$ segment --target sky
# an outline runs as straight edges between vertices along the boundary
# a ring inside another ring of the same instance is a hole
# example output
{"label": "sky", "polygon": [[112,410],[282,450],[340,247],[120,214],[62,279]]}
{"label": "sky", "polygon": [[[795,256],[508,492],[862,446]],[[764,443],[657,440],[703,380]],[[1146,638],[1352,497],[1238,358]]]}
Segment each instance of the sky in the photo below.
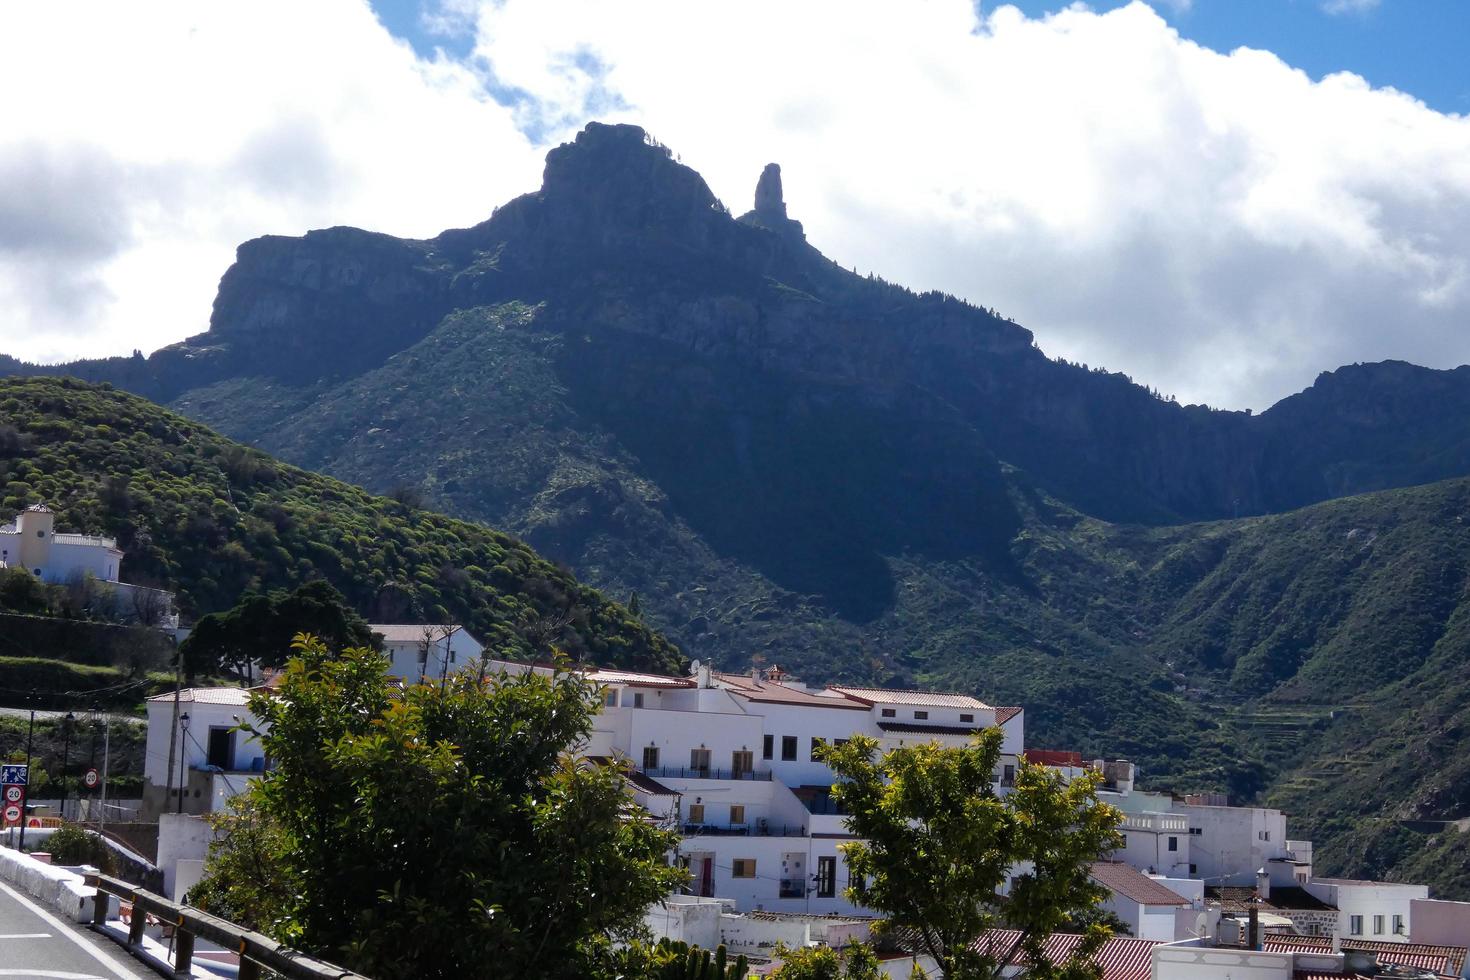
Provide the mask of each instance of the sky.
{"label": "sky", "polygon": [[242,0],[205,4],[166,0],[146,5],[4,4],[0,14],[0,176],[0,351],[40,363],[153,349],[206,330],[214,291],[241,241],[344,224],[415,237],[477,222],[510,197],[537,188],[544,153],[593,119],[639,123],[681,155],[737,213],[748,207],[763,164],[781,163],[789,212],[835,262],[919,289],[940,288],[1017,319],[1049,354],[1118,371],[1183,401],[1261,410],[1340,364],[1394,358],[1444,368],[1470,361],[1470,77],[1460,47],[1470,32],[1470,4],[1459,0],[1193,0],[982,3],[965,0],[738,0],[378,0]]}

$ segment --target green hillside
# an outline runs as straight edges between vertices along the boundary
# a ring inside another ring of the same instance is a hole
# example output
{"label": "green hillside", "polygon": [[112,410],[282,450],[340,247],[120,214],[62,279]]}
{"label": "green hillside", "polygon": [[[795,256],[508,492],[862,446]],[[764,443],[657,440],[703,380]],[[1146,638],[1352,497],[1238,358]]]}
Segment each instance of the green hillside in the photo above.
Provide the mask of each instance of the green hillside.
{"label": "green hillside", "polygon": [[549,643],[598,663],[673,670],[680,662],[678,650],[627,612],[513,538],[483,526],[449,518],[278,462],[133,395],[69,379],[0,379],[0,511],[8,517],[31,503],[45,502],[56,511],[58,528],[114,536],[125,553],[124,580],[175,589],[187,615],[229,608],[243,591],[290,587],[318,577],[331,582],[360,611],[378,621],[461,621],[494,652],[510,655],[542,654]]}

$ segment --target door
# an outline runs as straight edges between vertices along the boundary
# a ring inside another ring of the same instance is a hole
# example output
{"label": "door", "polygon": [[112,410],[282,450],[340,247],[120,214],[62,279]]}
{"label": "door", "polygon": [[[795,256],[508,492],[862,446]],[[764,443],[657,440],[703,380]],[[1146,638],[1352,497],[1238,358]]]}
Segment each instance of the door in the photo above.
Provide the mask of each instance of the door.
{"label": "door", "polygon": [[209,732],[207,763],[210,765],[226,771],[232,771],[234,767],[234,732],[233,728],[212,727]]}

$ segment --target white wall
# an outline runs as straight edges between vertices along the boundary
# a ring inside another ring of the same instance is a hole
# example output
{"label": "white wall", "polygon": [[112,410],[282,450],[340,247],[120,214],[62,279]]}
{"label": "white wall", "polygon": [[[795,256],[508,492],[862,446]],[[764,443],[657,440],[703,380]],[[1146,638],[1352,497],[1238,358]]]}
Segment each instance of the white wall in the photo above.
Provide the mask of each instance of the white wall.
{"label": "white wall", "polygon": [[163,813],[159,820],[158,859],[156,863],[164,877],[164,894],[173,896],[176,879],[177,862],[181,860],[201,860],[206,857],[209,843],[213,838],[213,831],[204,817],[183,814]]}
{"label": "white wall", "polygon": [[[716,897],[732,899],[739,911],[763,910],[822,914],[859,912],[841,895],[848,884],[847,865],[838,851],[840,840],[804,837],[714,836],[693,836],[682,839],[679,849],[681,855],[701,856],[709,853],[714,859],[713,892]],[[793,852],[800,855],[803,875],[808,883],[806,897],[786,899],[779,898],[784,856]],[[836,858],[835,894],[831,897],[819,897],[810,881],[818,868],[818,860],[822,855]],[[732,875],[733,863],[736,858],[756,860],[756,877],[735,879]],[[699,870],[697,864],[690,869],[695,878],[690,887],[697,890]]]}
{"label": "white wall", "polygon": [[1286,852],[1286,820],[1281,811],[1262,808],[1175,804],[1174,811],[1186,815],[1190,827],[1198,827],[1201,832],[1190,839],[1190,859],[1196,866],[1195,876],[1207,880],[1213,885],[1255,886],[1256,872],[1272,857],[1284,856]]}
{"label": "white wall", "polygon": [[[1413,928],[1411,917],[1411,902],[1415,899],[1428,899],[1428,886],[1376,882],[1363,882],[1340,879],[1314,879],[1306,885],[1308,891],[1320,900],[1338,907],[1338,937],[1390,942],[1408,942]],[[1395,934],[1393,926],[1394,915],[1402,916],[1404,932]],[[1362,916],[1362,932],[1352,932],[1352,916]],[[1375,929],[1375,916],[1382,916],[1382,932]]]}
{"label": "white wall", "polygon": [[95,544],[67,543],[63,534],[53,539],[47,564],[42,574],[48,581],[65,582],[75,576],[89,573],[97,579],[108,582],[117,582],[119,578],[119,568],[123,553],[117,549]]}

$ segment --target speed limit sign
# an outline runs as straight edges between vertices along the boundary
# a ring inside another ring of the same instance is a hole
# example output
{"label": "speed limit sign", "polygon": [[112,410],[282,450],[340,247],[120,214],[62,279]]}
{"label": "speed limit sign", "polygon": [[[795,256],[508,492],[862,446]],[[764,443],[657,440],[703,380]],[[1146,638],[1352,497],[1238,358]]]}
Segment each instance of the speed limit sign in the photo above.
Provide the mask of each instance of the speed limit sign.
{"label": "speed limit sign", "polygon": [[85,773],[83,777],[83,781],[86,788],[93,789],[97,787],[100,781],[98,771],[94,768],[89,768]]}
{"label": "speed limit sign", "polygon": [[5,806],[4,813],[4,822],[6,825],[17,824],[22,820],[22,810],[19,804],[10,803]]}
{"label": "speed limit sign", "polygon": [[16,785],[10,785],[5,787],[5,802],[9,804],[17,804],[22,801],[24,794],[24,787]]}

